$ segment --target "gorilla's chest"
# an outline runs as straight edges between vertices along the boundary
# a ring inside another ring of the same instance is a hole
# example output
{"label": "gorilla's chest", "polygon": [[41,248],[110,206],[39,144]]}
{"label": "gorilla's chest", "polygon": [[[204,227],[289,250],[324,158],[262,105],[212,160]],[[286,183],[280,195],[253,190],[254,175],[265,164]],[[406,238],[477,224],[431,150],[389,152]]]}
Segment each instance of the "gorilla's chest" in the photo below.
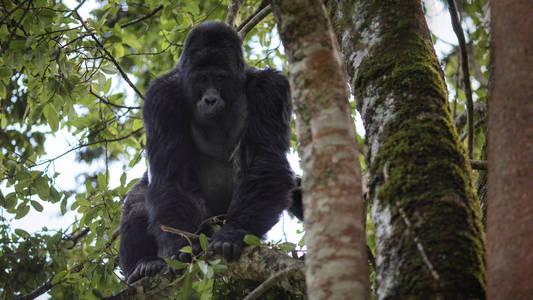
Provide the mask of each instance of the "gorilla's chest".
{"label": "gorilla's chest", "polygon": [[197,173],[202,193],[205,198],[207,205],[210,209],[210,213],[214,215],[218,215],[226,213],[232,198],[233,186],[233,171],[232,164],[228,161],[222,161],[207,157],[200,160]]}

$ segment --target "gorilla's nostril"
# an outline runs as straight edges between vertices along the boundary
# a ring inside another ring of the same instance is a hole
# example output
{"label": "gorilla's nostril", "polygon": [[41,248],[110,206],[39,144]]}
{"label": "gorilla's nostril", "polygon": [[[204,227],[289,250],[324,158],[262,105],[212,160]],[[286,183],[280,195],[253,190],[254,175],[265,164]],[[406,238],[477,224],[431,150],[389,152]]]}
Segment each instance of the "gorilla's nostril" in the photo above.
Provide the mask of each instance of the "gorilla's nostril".
{"label": "gorilla's nostril", "polygon": [[212,105],[216,103],[217,102],[217,98],[215,97],[207,97],[205,98],[204,99],[205,103],[209,105]]}

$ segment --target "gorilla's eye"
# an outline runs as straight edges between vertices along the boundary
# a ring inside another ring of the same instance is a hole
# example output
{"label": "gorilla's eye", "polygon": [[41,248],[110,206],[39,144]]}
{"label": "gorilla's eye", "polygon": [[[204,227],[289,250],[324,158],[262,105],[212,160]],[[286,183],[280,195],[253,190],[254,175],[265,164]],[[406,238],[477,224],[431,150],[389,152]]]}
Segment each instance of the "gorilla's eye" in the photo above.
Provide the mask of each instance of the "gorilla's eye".
{"label": "gorilla's eye", "polygon": [[206,82],[208,79],[206,75],[202,74],[197,74],[195,77],[195,81],[198,82]]}
{"label": "gorilla's eye", "polygon": [[225,79],[225,75],[221,74],[217,74],[219,75],[216,75],[215,79],[217,80],[215,81],[223,81]]}

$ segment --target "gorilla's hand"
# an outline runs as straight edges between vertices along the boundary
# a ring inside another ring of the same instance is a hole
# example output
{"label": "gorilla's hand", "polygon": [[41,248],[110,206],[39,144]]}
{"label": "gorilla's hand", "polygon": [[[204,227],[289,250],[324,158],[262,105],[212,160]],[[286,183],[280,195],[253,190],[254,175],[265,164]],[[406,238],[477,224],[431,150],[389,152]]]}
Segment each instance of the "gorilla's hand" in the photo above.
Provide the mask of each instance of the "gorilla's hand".
{"label": "gorilla's hand", "polygon": [[[192,257],[190,253],[187,253],[179,251],[178,253],[171,256],[172,259],[175,259],[185,263],[189,263],[192,261]],[[192,249],[192,255],[196,256],[200,254],[202,251],[200,243],[198,239],[191,239],[191,241],[192,245],[190,245]]]}
{"label": "gorilla's hand", "polygon": [[215,233],[209,245],[209,255],[222,255],[226,260],[231,261],[237,260],[240,256],[245,245],[243,239],[245,235],[249,233],[246,230],[233,227],[229,224],[225,224],[219,231]]}
{"label": "gorilla's hand", "polygon": [[145,257],[140,260],[137,264],[134,270],[127,279],[127,283],[132,283],[144,277],[149,276],[154,276],[165,269],[168,269],[168,265],[166,263],[162,258],[156,257]]}

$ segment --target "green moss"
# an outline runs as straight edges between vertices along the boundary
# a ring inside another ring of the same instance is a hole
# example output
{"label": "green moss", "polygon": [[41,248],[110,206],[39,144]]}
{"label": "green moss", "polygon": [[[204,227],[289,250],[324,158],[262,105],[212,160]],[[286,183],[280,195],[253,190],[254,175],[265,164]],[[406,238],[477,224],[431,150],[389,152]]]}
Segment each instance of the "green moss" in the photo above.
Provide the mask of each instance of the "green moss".
{"label": "green moss", "polygon": [[[413,16],[402,15],[402,9],[389,9],[390,15],[379,16],[385,29],[367,58],[360,65],[357,77],[352,85],[356,99],[366,99],[365,123],[369,140],[383,141],[370,166],[372,191],[378,194],[378,206],[390,208],[393,234],[387,245],[401,253],[398,259],[400,275],[397,294],[407,296],[416,294],[420,297],[440,294],[447,298],[483,298],[485,287],[483,259],[484,255],[484,243],[477,199],[472,186],[471,172],[464,149],[461,145],[452,122],[447,100],[447,92],[440,68],[430,41],[422,36]],[[414,241],[417,237],[440,279],[435,280]],[[357,107],[361,110],[363,104],[359,100]],[[409,1],[400,1],[407,6]]]}

